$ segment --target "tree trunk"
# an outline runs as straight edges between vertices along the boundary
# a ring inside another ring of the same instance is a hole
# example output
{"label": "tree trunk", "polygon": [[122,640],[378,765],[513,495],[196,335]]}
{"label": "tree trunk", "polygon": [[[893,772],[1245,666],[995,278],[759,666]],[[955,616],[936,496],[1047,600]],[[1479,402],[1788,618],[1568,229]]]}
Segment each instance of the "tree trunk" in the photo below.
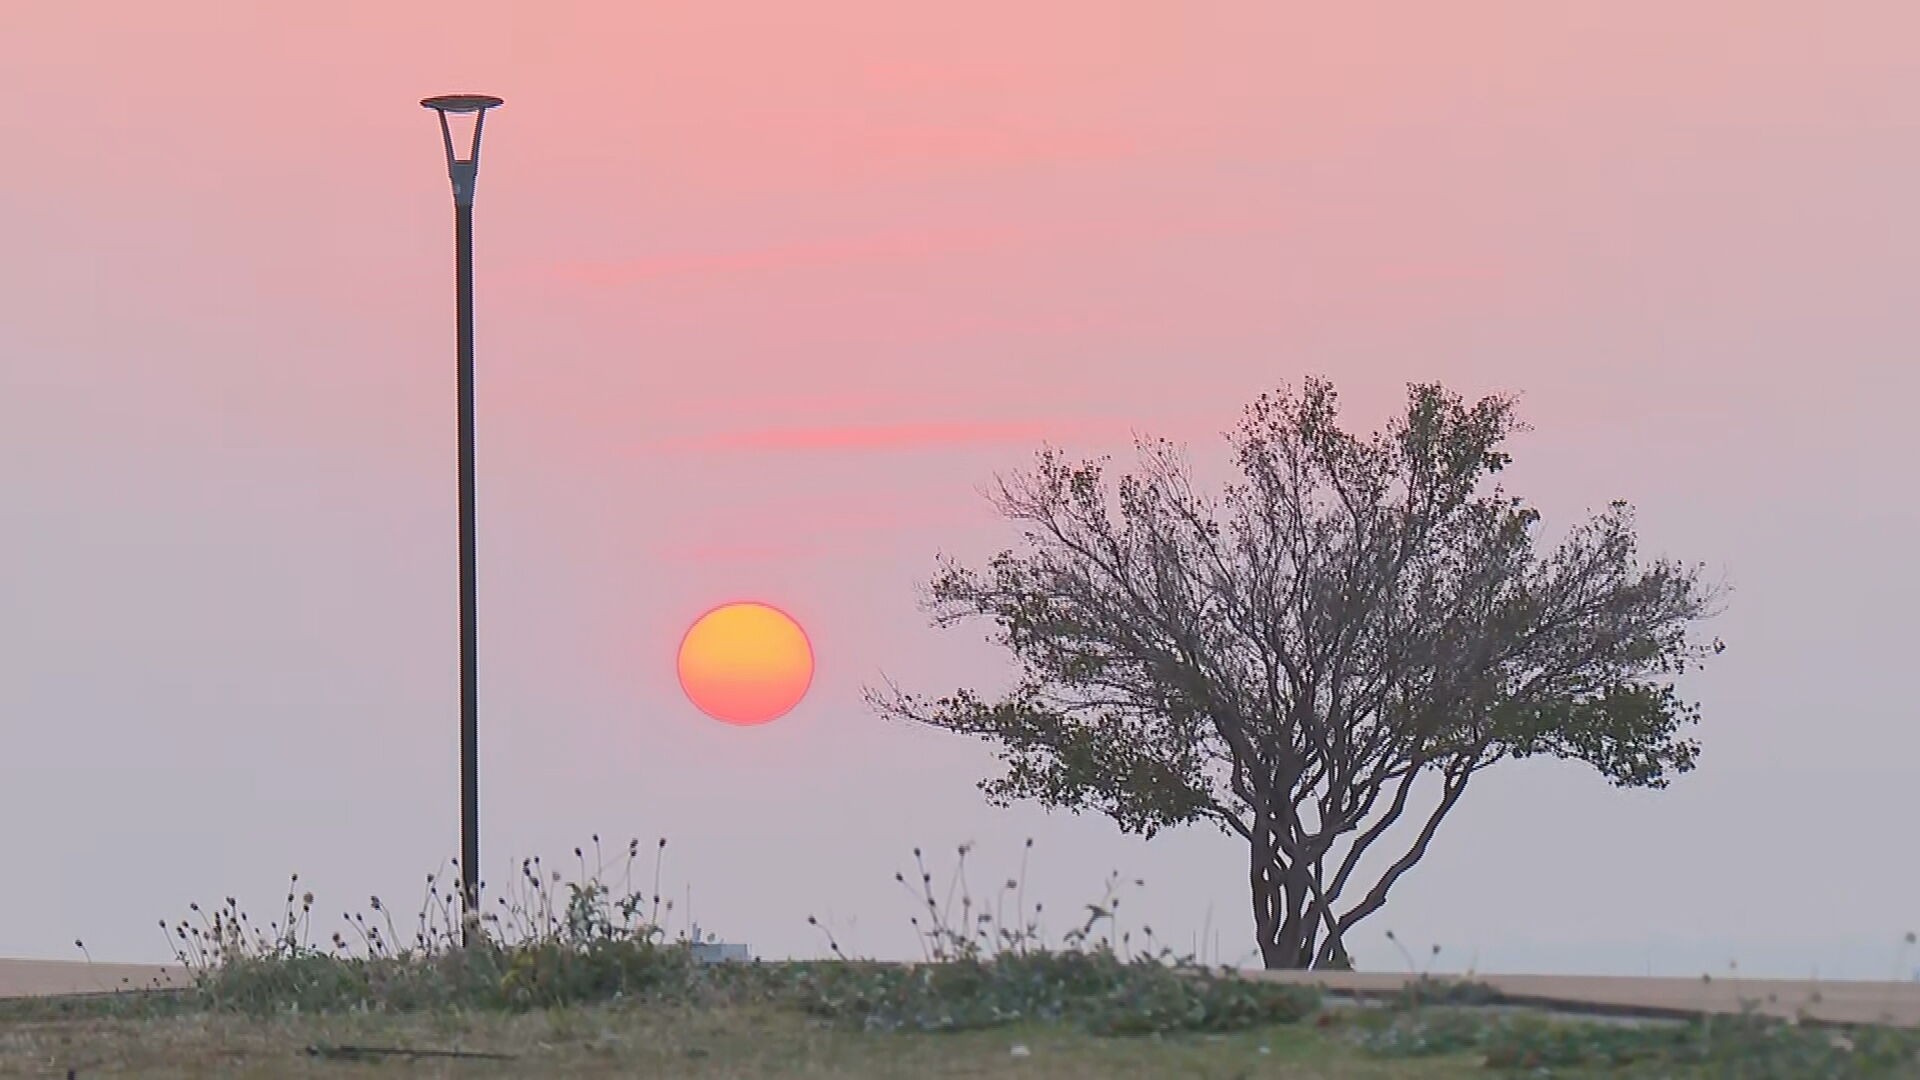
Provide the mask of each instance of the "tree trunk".
{"label": "tree trunk", "polygon": [[1262,858],[1262,845],[1257,836],[1250,844],[1251,860],[1249,878],[1256,937],[1266,968],[1276,968],[1275,958],[1280,955],[1280,940],[1283,921],[1279,889],[1273,875],[1271,863]]}
{"label": "tree trunk", "polygon": [[[1309,867],[1287,865],[1277,859],[1253,870],[1251,875],[1257,939],[1265,968],[1269,970],[1298,970],[1328,966],[1327,962],[1315,960],[1326,949],[1315,949],[1323,916],[1313,897],[1308,881]],[[1335,953],[1342,961],[1345,957],[1344,948],[1337,948]]]}
{"label": "tree trunk", "polygon": [[1345,948],[1343,934],[1333,933],[1322,944],[1315,959],[1313,966],[1318,969],[1335,970],[1352,970],[1351,959]]}
{"label": "tree trunk", "polygon": [[1353,967],[1351,958],[1346,950],[1343,942],[1336,938],[1329,941],[1322,949],[1314,965],[1315,969],[1324,970],[1351,971]]}

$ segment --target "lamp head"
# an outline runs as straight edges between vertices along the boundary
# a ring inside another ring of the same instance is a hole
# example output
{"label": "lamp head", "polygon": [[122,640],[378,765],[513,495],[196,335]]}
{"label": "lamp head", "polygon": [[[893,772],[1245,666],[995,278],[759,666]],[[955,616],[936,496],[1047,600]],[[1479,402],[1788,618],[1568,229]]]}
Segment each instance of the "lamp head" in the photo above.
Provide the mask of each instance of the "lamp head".
{"label": "lamp head", "polygon": [[[471,206],[477,177],[481,136],[486,110],[503,105],[503,99],[489,95],[467,94],[450,94],[425,98],[420,102],[423,106],[436,112],[440,123],[456,205]],[[457,152],[449,116],[473,118],[468,152],[464,158]]]}
{"label": "lamp head", "polygon": [[451,94],[425,98],[421,103],[424,107],[441,112],[460,114],[478,112],[503,105],[503,98],[487,95],[465,94]]}

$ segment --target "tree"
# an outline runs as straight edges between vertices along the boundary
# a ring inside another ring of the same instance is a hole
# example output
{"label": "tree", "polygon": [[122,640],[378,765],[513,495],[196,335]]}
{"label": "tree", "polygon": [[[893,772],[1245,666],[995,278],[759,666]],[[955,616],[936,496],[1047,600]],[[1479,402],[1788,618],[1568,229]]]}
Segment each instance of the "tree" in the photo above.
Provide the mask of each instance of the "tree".
{"label": "tree", "polygon": [[[1411,385],[1405,413],[1366,440],[1339,429],[1334,388],[1310,379],[1300,391],[1261,396],[1228,438],[1242,477],[1213,498],[1199,494],[1183,451],[1163,440],[1141,440],[1139,471],[1108,482],[1104,459],[1073,463],[1049,447],[1031,470],[999,478],[989,497],[1024,532],[1025,549],[1002,551],[977,572],[943,556],[924,602],[937,627],[982,620],[1018,664],[1013,688],[993,697],[966,689],[932,700],[889,687],[867,693],[880,714],[979,737],[995,745],[1005,772],[980,784],[994,804],[1029,798],[1053,808],[1106,813],[1124,830],[1149,835],[1172,825],[1209,822],[1246,840],[1250,896],[1260,949],[1268,968],[1350,967],[1345,939],[1420,859],[1473,776],[1501,761],[1543,754],[1587,763],[1618,787],[1660,788],[1695,765],[1697,707],[1678,698],[1673,679],[1723,645],[1690,636],[1721,592],[1700,582],[1701,566],[1638,561],[1631,508],[1615,501],[1544,553],[1534,546],[1539,514],[1493,482],[1510,458],[1500,447],[1521,427],[1511,397],[1487,397],[1470,406],[1437,385]],[[1391,859],[1361,895],[1354,875],[1368,854]],[[1375,850],[1392,829],[1402,842]]]}

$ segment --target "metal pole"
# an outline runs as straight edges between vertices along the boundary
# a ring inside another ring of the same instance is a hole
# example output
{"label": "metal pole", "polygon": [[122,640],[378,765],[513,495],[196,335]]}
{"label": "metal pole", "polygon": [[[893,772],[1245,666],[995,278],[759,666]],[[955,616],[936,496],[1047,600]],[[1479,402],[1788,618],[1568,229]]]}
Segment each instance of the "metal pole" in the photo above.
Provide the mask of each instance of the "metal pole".
{"label": "metal pole", "polygon": [[[455,94],[425,99],[420,103],[438,113],[455,204],[459,548],[460,694],[462,945],[472,945],[480,934],[482,910],[478,827],[477,640],[474,371],[472,209],[485,111],[502,103],[500,98],[486,95]],[[447,113],[474,115],[471,143],[464,158],[456,148]]]}
{"label": "metal pole", "polygon": [[470,944],[480,910],[478,807],[476,572],[472,208],[470,199],[456,201],[457,375],[458,421],[461,722],[461,858],[463,901],[462,944]]}

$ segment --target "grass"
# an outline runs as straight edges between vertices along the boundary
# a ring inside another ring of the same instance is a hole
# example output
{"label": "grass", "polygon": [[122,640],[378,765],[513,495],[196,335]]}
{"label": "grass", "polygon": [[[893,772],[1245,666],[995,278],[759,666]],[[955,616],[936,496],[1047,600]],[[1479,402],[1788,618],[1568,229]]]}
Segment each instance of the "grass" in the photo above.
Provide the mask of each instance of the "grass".
{"label": "grass", "polygon": [[1022,1022],[943,1033],[862,1031],[779,1004],[704,1006],[627,1002],[510,1011],[480,1010],[365,1011],[264,1016],[186,1009],[170,1015],[130,1015],[106,1001],[68,1005],[68,1015],[0,1022],[0,1075],[155,1076],[681,1076],[697,1080],[785,1076],[856,1077],[1304,1077],[1427,1080],[1473,1076],[1830,1078],[1915,1075],[1912,1041],[1886,1043],[1846,1050],[1833,1033],[1754,1023],[1736,1031],[1723,1021],[1706,1043],[1697,1024],[1619,1026],[1445,1007],[1326,1011],[1307,1023],[1266,1024],[1228,1033],[1115,1038],[1056,1023]]}
{"label": "grass", "polygon": [[[48,1065],[84,1076],[200,1077],[210,1075],[270,1077],[455,1076],[675,1076],[696,1080],[774,1077],[1027,1077],[1094,1078],[1299,1076],[1339,1080],[1399,1077],[1443,1078],[1485,1075],[1473,1056],[1436,1057],[1413,1063],[1383,1061],[1310,1027],[1294,1025],[1223,1035],[1136,1039],[1103,1038],[1060,1026],[1029,1024],[945,1034],[875,1034],[852,1032],[781,1007],[747,1006],[714,1009],[626,1004],[567,1007],[514,1013],[486,1012],[363,1013],[261,1017],[208,1012],[160,1018],[45,1021],[7,1024],[0,1032],[0,1075],[49,1075]],[[454,1050],[512,1055],[509,1059],[417,1057],[355,1053],[350,1048]]]}
{"label": "grass", "polygon": [[1500,1011],[1441,1007],[1411,1009],[1349,1018],[1350,1041],[1381,1057],[1407,1060],[1472,1054],[1489,1069],[1565,1075],[1774,1078],[1909,1077],[1920,1073],[1920,1042],[1910,1032],[1870,1029],[1842,1033],[1819,1027],[1801,1027],[1748,1015],[1684,1022],[1608,1024],[1552,1017],[1525,1010]]}
{"label": "grass", "polygon": [[161,925],[194,983],[188,990],[63,1000],[0,1002],[0,1075],[283,1076],[433,1075],[987,1077],[1284,1076],[1441,1078],[1504,1072],[1554,1076],[1853,1077],[1920,1075],[1920,1036],[1892,1031],[1833,1032],[1745,1017],[1628,1025],[1573,1021],[1506,1009],[1483,984],[1421,977],[1382,1008],[1328,1008],[1313,988],[1248,980],[1205,968],[1156,944],[1151,929],[1120,930],[1121,880],[1052,936],[1040,905],[1025,903],[1024,873],[981,898],[967,881],[967,848],[939,881],[916,850],[914,872],[896,877],[910,895],[924,962],[897,966],[850,957],[817,921],[831,960],[797,963],[701,964],[686,935],[669,935],[659,884],[665,841],[652,846],[649,869],[636,839],[609,864],[597,839],[574,852],[571,876],[527,859],[465,947],[448,873],[427,876],[418,914],[402,923],[377,896],[330,933],[313,926],[314,897],[293,878],[278,916],[257,923],[233,899]]}

